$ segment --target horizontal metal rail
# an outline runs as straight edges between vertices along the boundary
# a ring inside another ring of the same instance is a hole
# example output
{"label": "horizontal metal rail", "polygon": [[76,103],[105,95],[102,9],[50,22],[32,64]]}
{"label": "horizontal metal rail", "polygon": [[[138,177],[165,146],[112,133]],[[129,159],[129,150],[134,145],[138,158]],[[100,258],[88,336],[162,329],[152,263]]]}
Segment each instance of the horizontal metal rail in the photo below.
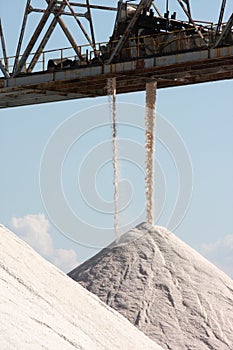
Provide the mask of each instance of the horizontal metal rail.
{"label": "horizontal metal rail", "polygon": [[[132,37],[128,39],[128,47],[124,47],[122,50],[122,56],[124,57],[130,50],[135,52],[135,57],[131,58],[140,58],[140,54],[143,47],[142,42],[152,38],[155,40],[156,38],[156,51],[159,52],[167,47],[172,44],[177,43],[178,48],[177,52],[180,52],[182,45],[189,41],[192,36],[183,37],[183,34],[195,30],[191,28],[192,29],[177,30],[172,32],[164,33],[163,32],[153,35],[148,35],[136,37]],[[47,64],[50,59],[56,60],[60,60],[60,69],[64,68],[62,63],[64,59],[77,60],[78,63],[78,58],[71,46],[63,48],[44,50],[41,55],[41,59],[37,62],[35,72],[43,71],[47,71]],[[93,48],[90,45],[87,44],[78,46],[84,62],[91,62],[95,56]],[[211,42],[211,37],[214,41],[214,34],[216,25],[211,24],[211,28],[207,27],[202,27],[208,30],[202,35]],[[97,51],[101,52],[102,48],[105,47],[107,51],[106,52],[109,56],[111,53],[111,49],[108,42],[104,42],[96,44]],[[13,71],[14,61],[16,56],[10,56],[6,58],[9,72]],[[36,54],[32,52],[29,56],[29,61],[24,66],[22,70],[23,73],[27,73],[27,69],[30,63],[30,58]],[[112,41],[110,44],[114,46],[117,45],[118,41]],[[0,58],[0,60],[4,61],[4,58]],[[197,47],[196,50],[200,49],[200,47]],[[168,40],[164,40],[164,38],[168,38]],[[20,59],[22,56],[17,57]]]}

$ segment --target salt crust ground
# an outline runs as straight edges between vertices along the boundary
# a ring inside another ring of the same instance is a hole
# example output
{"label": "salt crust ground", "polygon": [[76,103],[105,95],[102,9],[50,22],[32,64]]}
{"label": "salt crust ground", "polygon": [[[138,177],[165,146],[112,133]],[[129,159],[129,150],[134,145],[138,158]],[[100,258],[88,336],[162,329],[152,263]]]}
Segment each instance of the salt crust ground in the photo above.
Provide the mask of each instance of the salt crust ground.
{"label": "salt crust ground", "polygon": [[76,268],[69,275],[99,297],[103,301],[119,312],[146,334],[166,349],[177,350],[210,350],[233,350],[233,282],[230,278],[170,232],[166,228],[151,226],[145,223],[140,225],[123,236],[118,244],[114,243],[86,262]]}
{"label": "salt crust ground", "polygon": [[38,350],[42,349],[57,350],[70,350],[74,349],[91,350],[113,350],[117,349],[124,350],[162,350],[162,348],[149,339],[128,321],[115,311],[111,309],[90,293],[42,258],[25,243],[0,224],[0,350]]}

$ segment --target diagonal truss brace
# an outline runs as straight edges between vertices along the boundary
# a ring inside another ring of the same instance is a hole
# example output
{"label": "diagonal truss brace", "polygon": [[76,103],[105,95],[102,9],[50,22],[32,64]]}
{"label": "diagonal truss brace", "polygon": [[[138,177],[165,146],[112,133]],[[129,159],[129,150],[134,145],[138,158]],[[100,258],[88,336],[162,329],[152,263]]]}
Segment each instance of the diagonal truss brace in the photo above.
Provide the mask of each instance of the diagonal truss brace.
{"label": "diagonal truss brace", "polygon": [[162,17],[162,15],[158,8],[155,4],[153,0],[152,5],[153,7],[157,13],[159,17]]}
{"label": "diagonal truss brace", "polygon": [[[17,75],[22,69],[30,53],[38,38],[37,31],[41,32],[48,18],[47,19],[48,12],[53,14],[55,16],[45,34],[38,47],[36,52],[33,57],[28,67],[27,72],[28,73],[32,72],[36,64],[57,24],[58,22],[66,36],[77,55],[82,60],[80,49],[65,24],[61,17],[64,12],[65,7],[68,6],[70,11],[70,15],[74,17],[80,28],[93,49],[96,57],[102,62],[100,58],[97,54],[96,46],[95,42],[94,29],[91,14],[90,8],[93,7],[89,4],[89,0],[86,0],[86,5],[84,5],[87,9],[85,16],[89,21],[90,25],[92,39],[89,37],[73,9],[69,1],[65,0],[58,4],[61,6],[58,8],[55,7],[58,3],[58,1],[46,0],[48,7],[47,9],[42,11],[44,14],[36,30],[23,55],[19,64],[18,63],[19,52],[21,48],[22,41],[28,13],[31,11],[30,0],[28,0],[26,8],[21,32],[19,41],[15,63],[14,65],[13,76]],[[53,6],[50,5],[53,3]]]}
{"label": "diagonal truss brace", "polygon": [[191,9],[189,0],[181,0],[186,4],[187,8],[187,11],[190,17],[191,17]]}
{"label": "diagonal truss brace", "polygon": [[[189,1],[187,0],[177,0],[183,10],[187,16],[190,22],[190,24],[191,22],[198,33],[199,35],[206,45],[207,47],[208,45],[208,43],[204,37],[201,31],[194,21],[191,16],[190,7],[189,5],[188,7]],[[182,1],[184,1],[187,5],[187,10],[183,3]]]}
{"label": "diagonal truss brace", "polygon": [[[68,0],[64,0],[69,9],[73,16],[83,33],[89,43],[93,49],[96,57],[97,57],[97,53],[95,45],[95,42],[93,42],[87,33],[81,22],[76,15],[73,9]],[[92,25],[93,34],[94,33],[94,29]],[[89,20],[90,24],[91,22],[91,17]],[[102,62],[99,57],[99,61],[100,60],[102,64]],[[89,15],[90,13],[90,8],[89,10]]]}
{"label": "diagonal truss brace", "polygon": [[10,76],[4,65],[3,66],[1,59],[0,61],[0,69],[2,72],[5,78],[8,79],[10,78]]}
{"label": "diagonal truss brace", "polygon": [[220,31],[222,23],[225,10],[226,4],[226,0],[222,0],[222,3],[220,13],[218,22],[216,30],[215,37],[217,38],[218,35]]}
{"label": "diagonal truss brace", "polygon": [[[55,17],[50,25],[43,38],[32,60],[29,65],[27,72],[29,73],[32,71],[36,64],[41,54],[49,39],[57,24],[58,22],[66,36],[77,55],[81,60],[81,55],[80,50],[77,44],[64,22],[60,17],[61,11],[65,8],[66,4],[61,3],[59,10],[53,11]],[[50,1],[51,0],[46,0],[46,1],[49,6]],[[18,73],[14,73],[15,76]]]}
{"label": "diagonal truss brace", "polygon": [[222,33],[216,43],[214,47],[216,48],[216,47],[220,46],[222,42],[226,39],[233,25],[233,12],[229,19]]}
{"label": "diagonal truss brace", "polygon": [[[64,9],[66,5],[67,4],[62,4],[58,10],[56,10],[55,14],[54,12],[55,16],[52,21],[41,42],[36,52],[33,57],[32,61],[31,61],[27,70],[28,73],[32,72],[32,71],[36,64],[39,58],[54,30],[58,22],[58,19],[61,13]],[[79,54],[79,50],[77,50],[78,56]]]}
{"label": "diagonal truss brace", "polygon": [[8,71],[7,67],[8,65],[8,61],[7,57],[6,48],[4,36],[1,22],[1,18],[0,20],[0,33],[1,43],[3,55],[5,67],[3,68],[7,71]]}
{"label": "diagonal truss brace", "polygon": [[49,4],[38,25],[22,56],[18,64],[15,69],[15,71],[13,75],[14,76],[21,72],[22,69],[25,64],[27,59],[31,52],[31,51],[35,44],[40,34],[43,27],[47,21],[56,4],[57,1],[55,0],[48,1],[49,1]]}
{"label": "diagonal truss brace", "polygon": [[14,64],[13,69],[13,73],[14,73],[18,64],[19,57],[21,48],[24,35],[25,31],[26,23],[27,23],[27,19],[29,12],[31,0],[27,0],[26,6],[25,8],[23,20],[21,30],[17,47],[16,52]]}

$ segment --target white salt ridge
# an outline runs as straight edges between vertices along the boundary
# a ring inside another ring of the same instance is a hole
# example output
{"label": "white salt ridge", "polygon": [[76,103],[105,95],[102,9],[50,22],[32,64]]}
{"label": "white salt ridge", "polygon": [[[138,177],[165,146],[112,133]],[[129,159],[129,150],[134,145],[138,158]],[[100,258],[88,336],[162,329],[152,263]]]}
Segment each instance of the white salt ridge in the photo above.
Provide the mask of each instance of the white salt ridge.
{"label": "white salt ridge", "polygon": [[181,350],[233,350],[233,281],[216,267],[166,229],[145,224],[141,224],[121,238],[120,245],[114,244],[103,250],[94,257],[78,267],[69,274],[74,279],[80,283],[106,303],[126,317],[131,322],[165,349]]}
{"label": "white salt ridge", "polygon": [[162,350],[162,348],[149,339],[128,321],[115,311],[111,309],[90,293],[42,258],[25,243],[4,227],[0,225],[0,350],[37,350],[41,349],[58,350],[70,350],[74,349],[91,350],[139,350],[143,349],[150,350]]}

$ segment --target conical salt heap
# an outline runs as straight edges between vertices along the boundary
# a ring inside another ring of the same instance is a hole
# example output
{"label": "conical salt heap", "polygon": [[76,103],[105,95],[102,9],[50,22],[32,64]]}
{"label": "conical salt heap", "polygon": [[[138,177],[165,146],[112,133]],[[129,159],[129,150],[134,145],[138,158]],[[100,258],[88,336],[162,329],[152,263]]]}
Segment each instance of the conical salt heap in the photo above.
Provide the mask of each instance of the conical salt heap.
{"label": "conical salt heap", "polygon": [[98,254],[69,273],[71,277],[97,296],[107,304],[119,312],[142,331],[165,349],[178,350],[190,349],[203,350],[209,349],[216,350],[233,350],[233,282],[230,278],[170,232],[164,228],[142,224],[123,236],[118,246],[112,245],[104,249]]}

